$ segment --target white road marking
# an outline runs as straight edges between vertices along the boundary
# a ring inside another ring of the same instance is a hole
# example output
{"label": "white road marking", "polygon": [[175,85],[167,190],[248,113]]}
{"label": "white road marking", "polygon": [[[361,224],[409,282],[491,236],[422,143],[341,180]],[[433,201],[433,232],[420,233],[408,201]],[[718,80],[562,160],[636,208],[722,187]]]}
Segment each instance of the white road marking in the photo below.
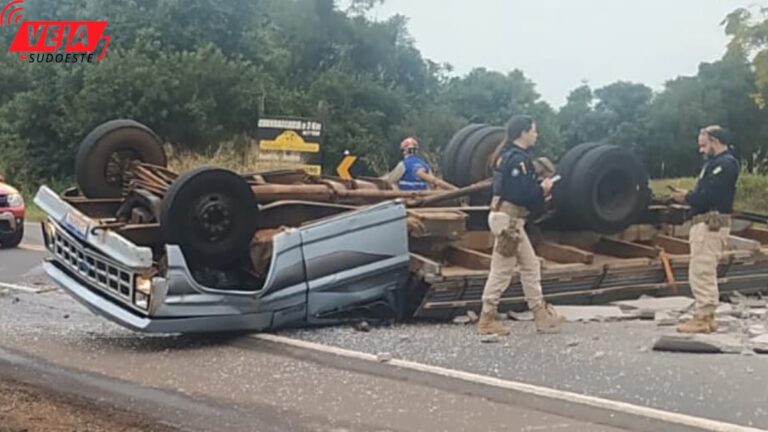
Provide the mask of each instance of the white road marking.
{"label": "white road marking", "polygon": [[[677,429],[719,432],[759,432],[759,429],[742,426],[626,403],[512,381],[408,361],[394,359],[385,363],[394,367],[463,381],[477,385],[482,385],[499,390],[504,390],[533,397],[544,398],[554,401],[561,401],[607,412],[645,418],[651,420],[664,423]],[[269,334],[257,334],[253,338],[301,349],[377,364],[381,364],[375,355]]]}

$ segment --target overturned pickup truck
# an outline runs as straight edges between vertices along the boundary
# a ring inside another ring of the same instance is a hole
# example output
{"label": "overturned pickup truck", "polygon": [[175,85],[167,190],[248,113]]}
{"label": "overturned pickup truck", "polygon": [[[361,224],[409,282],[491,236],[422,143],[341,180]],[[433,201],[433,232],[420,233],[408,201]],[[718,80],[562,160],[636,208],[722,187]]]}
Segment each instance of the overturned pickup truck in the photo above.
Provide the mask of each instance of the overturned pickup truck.
{"label": "overturned pickup truck", "polygon": [[[490,163],[504,135],[500,128],[473,124],[459,131],[445,149],[446,180],[460,187],[457,191],[402,192],[375,178],[345,180],[290,171],[240,174],[211,166],[179,174],[168,170],[161,139],[147,127],[131,120],[114,120],[98,127],[83,140],[76,158],[77,187],[58,193],[42,185],[34,201],[49,217],[41,224],[48,253],[44,271],[60,286],[95,313],[136,331],[163,333],[257,331],[288,327],[337,324],[357,320],[445,319],[481,306],[481,294],[490,264],[492,239],[485,223],[488,211]],[[553,303],[592,304],[636,297],[641,294],[663,295],[686,292],[688,253],[686,209],[652,200],[647,176],[634,156],[625,149],[609,145],[583,144],[569,151],[560,160],[556,171],[560,175],[549,210],[536,216],[528,228],[537,253],[542,257],[542,281],[547,299]],[[768,233],[761,215],[741,214],[735,221],[729,249],[720,264],[721,291],[768,292]],[[516,278],[502,300],[502,310],[526,308],[520,284]],[[540,163],[541,175],[554,175],[551,164]]]}

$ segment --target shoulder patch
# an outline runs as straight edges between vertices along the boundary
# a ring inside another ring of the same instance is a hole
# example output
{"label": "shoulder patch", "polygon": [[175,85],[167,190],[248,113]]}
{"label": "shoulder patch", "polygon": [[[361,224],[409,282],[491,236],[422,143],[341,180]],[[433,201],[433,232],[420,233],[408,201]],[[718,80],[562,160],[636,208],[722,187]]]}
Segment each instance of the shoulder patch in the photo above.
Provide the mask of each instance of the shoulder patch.
{"label": "shoulder patch", "polygon": [[719,166],[719,165],[715,167],[712,172],[713,175],[717,175],[721,173],[723,170],[722,166]]}

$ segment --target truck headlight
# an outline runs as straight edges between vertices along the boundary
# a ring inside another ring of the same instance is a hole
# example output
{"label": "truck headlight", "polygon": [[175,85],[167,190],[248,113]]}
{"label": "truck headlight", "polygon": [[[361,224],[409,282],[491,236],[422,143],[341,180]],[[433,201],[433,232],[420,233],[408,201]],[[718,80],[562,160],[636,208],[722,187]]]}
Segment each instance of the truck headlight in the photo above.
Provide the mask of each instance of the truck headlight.
{"label": "truck headlight", "polygon": [[142,276],[136,276],[134,283],[135,292],[134,293],[134,304],[140,308],[146,310],[149,308],[149,300],[151,295],[152,287],[152,282],[151,278],[147,278]]}
{"label": "truck headlight", "polygon": [[23,207],[24,205],[24,200],[21,194],[10,194],[8,197],[7,201],[9,206],[12,207]]}

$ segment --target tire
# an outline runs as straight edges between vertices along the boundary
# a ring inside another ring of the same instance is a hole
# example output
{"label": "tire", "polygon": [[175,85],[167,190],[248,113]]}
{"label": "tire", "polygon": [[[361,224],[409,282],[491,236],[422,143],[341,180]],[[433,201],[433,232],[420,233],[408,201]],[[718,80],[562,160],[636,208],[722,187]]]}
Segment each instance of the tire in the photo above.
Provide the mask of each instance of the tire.
{"label": "tire", "polygon": [[504,128],[487,126],[476,131],[468,137],[459,151],[455,163],[455,185],[461,187],[469,186],[475,182],[481,181],[486,179],[493,174],[489,169],[491,162],[490,160],[503,140],[505,135]]}
{"label": "tire", "polygon": [[589,152],[594,149],[604,145],[600,143],[584,143],[576,146],[569,150],[559,161],[556,167],[557,174],[561,176],[561,180],[554,185],[552,193],[554,209],[567,209],[573,206],[569,198],[573,196],[571,191],[571,187],[574,183],[571,178],[571,174],[576,163]]}
{"label": "tire", "polygon": [[82,142],[77,153],[75,163],[75,172],[78,185],[83,194],[89,198],[119,198],[122,194],[122,184],[123,174],[128,163],[133,160],[139,160],[143,162],[166,167],[167,159],[162,146],[162,140],[147,126],[132,120],[119,119],[107,122],[97,127],[88,134]]}
{"label": "tire", "polygon": [[444,179],[450,183],[455,184],[457,170],[456,167],[458,154],[464,143],[469,136],[478,130],[488,126],[485,124],[470,124],[456,132],[445,149],[443,157],[443,164],[442,169]]}
{"label": "tire", "polygon": [[0,249],[8,249],[17,247],[21,242],[23,238],[24,234],[24,222],[22,221],[18,228],[15,232],[6,234],[0,234]]}
{"label": "tire", "polygon": [[611,145],[604,145],[590,150],[574,165],[570,174],[570,210],[568,214],[581,228],[604,234],[614,234],[622,231],[637,221],[647,207],[650,194],[648,187],[648,176],[641,163],[632,152],[622,147]]}
{"label": "tire", "polygon": [[[162,202],[160,224],[166,243],[179,245],[186,259],[191,265],[221,268],[242,259],[248,252],[250,243],[258,227],[259,211],[251,189],[245,179],[233,172],[221,168],[204,167],[184,173],[173,182]],[[214,220],[205,220],[206,216]]]}

